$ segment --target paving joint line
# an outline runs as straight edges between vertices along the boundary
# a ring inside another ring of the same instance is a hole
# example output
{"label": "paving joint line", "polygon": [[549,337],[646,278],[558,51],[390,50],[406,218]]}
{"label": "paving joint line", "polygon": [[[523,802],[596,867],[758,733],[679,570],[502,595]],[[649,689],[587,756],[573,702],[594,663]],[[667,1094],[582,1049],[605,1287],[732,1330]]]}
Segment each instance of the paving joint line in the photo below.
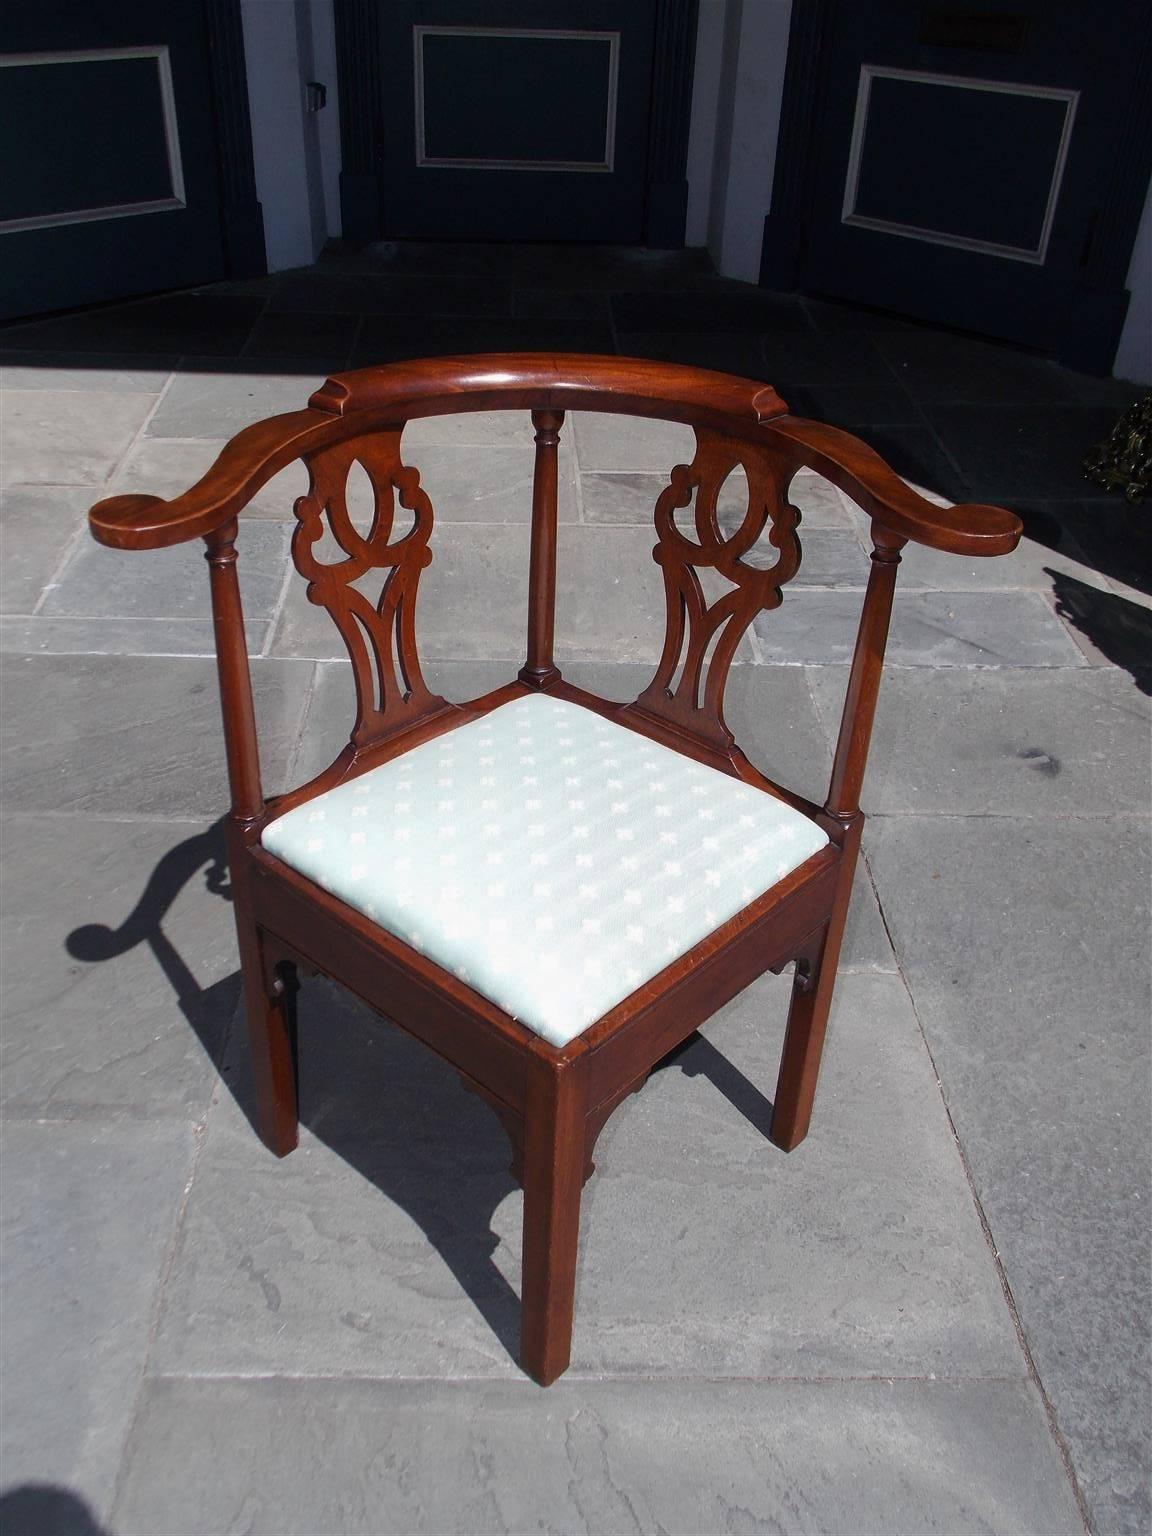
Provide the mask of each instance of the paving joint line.
{"label": "paving joint line", "polygon": [[243,344],[235,356],[237,360],[242,358],[248,360],[251,356],[247,349],[251,344],[257,326],[264,318],[268,312],[274,289],[270,289],[264,297],[264,302],[259,312],[253,317]]}
{"label": "paving joint line", "polygon": [[[147,426],[175,380],[175,367],[169,374],[159,392],[154,396],[152,405],[128,444],[101,481],[92,485],[91,490],[94,500],[101,499],[141,439]],[[88,532],[88,517],[83,517],[71,538],[67,541],[63,554],[42,589],[29,617],[40,617],[43,604],[59,585],[66,568]]]}
{"label": "paving joint line", "polygon": [[1070,1447],[1062,1429],[1053,1403],[1043,1383],[1024,1329],[1008,1276],[977,1188],[974,1175],[951,1110],[942,1080],[909,979],[895,944],[890,921],[873,874],[867,853],[862,850],[862,856],[876,899],[881,918],[896,960],[897,973],[905,988],[936,1083],[939,1096],[988,1250],[991,1256],[1029,1378],[1040,1399],[1049,1431],[1060,1459],[1087,1536],[1094,1536],[1086,1500],[1073,1463]]}
{"label": "paving joint line", "polygon": [[131,1408],[120,1446],[116,1473],[103,1516],[111,1530],[117,1507],[122,1496],[127,1475],[128,1453],[142,1413],[145,1391],[149,1378],[148,1366],[159,1332],[167,1286],[174,1268],[190,1200],[206,1139],[208,1117],[221,1080],[217,1069],[200,1118],[192,1124],[193,1149],[185,1185],[177,1205],[168,1242],[158,1275],[150,1322]]}
{"label": "paving joint line", "polygon": [[310,717],[321,665],[320,660],[315,660],[312,664],[293,745],[289,754],[284,773],[285,781],[290,785],[295,785],[297,768],[302,747],[307,734]]}
{"label": "paving joint line", "polygon": [[[584,1372],[570,1367],[557,1384],[586,1385],[601,1383],[612,1385],[652,1384],[739,1386],[798,1384],[836,1389],[846,1384],[861,1385],[925,1384],[958,1387],[980,1382],[1017,1385],[1027,1379],[1023,1374],[982,1373],[958,1377],[939,1373],[923,1375],[879,1374],[811,1376],[782,1374],[764,1376],[738,1373]],[[227,1371],[164,1371],[150,1374],[149,1381],[236,1383],[350,1384],[361,1383],[375,1387],[386,1386],[421,1387],[474,1385],[486,1388],[505,1383],[528,1392],[541,1389],[513,1363],[507,1372],[484,1375],[419,1375],[415,1374],[371,1375],[353,1372]]]}

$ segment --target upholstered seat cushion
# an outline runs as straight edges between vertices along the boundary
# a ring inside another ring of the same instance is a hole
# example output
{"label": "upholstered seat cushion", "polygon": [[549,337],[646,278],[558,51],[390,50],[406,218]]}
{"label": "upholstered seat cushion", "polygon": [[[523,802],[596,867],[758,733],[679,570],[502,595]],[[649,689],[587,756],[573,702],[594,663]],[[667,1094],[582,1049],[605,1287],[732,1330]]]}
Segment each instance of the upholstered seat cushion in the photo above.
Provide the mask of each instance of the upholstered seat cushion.
{"label": "upholstered seat cushion", "polygon": [[265,829],[262,844],[274,855],[446,968],[551,1044],[561,1046],[826,845],[827,837],[810,819],[769,795],[577,705],[543,694],[514,700],[288,812]]}

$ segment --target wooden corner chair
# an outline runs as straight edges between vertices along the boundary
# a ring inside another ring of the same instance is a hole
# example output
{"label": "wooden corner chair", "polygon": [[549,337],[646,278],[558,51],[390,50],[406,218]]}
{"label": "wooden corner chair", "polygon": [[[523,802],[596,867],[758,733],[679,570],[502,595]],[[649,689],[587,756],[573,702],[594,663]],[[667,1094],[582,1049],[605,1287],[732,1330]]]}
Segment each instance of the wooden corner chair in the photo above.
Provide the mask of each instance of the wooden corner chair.
{"label": "wooden corner chair", "polygon": [[[770,1137],[789,1152],[806,1136],[864,817],[858,808],[901,548],[910,540],[966,556],[998,556],[1016,547],[1022,525],[1009,511],[974,504],[943,509],[924,500],[856,438],[792,415],[770,387],[714,372],[628,359],[539,354],[453,358],[372,368],[329,379],[304,409],[252,425],[232,440],[200,483],[173,501],[131,494],[98,502],[89,520],[100,543],[131,550],[206,541],[231,796],[228,843],[260,1136],[281,1157],[297,1145],[296,967],[333,977],[446,1059],[493,1108],[508,1132],[524,1193],[521,1364],[540,1384],[551,1384],[569,1365],[581,1193],[599,1131],[660,1060],[758,975],[796,964]],[[530,411],[535,441],[526,661],[514,681],[464,705],[433,695],[419,669],[415,608],[419,575],[432,558],[433,508],[401,451],[404,424],[422,416],[497,409]],[[652,681],[632,704],[610,703],[564,681],[553,657],[557,535],[557,445],[567,409],[620,413],[690,424],[698,444],[691,464],[675,466],[655,508],[656,548],[668,602],[664,648]],[[814,468],[871,517],[872,561],[827,798],[820,807],[768,781],[741,753],[723,719],[724,683],[741,638],[759,611],[775,608],[800,563],[799,513],[786,496],[796,470]],[[330,767],[302,788],[264,799],[236,566],[237,516],[258,490],[296,457],[309,468],[309,491],[296,501],[292,560],[343,635],[354,669],[358,709],[350,740]],[[352,521],[344,489],[357,462],[371,479],[375,512],[366,535]],[[717,509],[722,484],[739,468],[747,476],[747,510],[726,530]],[[353,585],[373,570],[385,573],[378,602]],[[724,577],[727,590],[709,602],[699,571]],[[414,515],[410,531],[394,538],[396,500]],[[318,558],[326,524],[345,558]],[[746,561],[767,526],[770,564]]]}

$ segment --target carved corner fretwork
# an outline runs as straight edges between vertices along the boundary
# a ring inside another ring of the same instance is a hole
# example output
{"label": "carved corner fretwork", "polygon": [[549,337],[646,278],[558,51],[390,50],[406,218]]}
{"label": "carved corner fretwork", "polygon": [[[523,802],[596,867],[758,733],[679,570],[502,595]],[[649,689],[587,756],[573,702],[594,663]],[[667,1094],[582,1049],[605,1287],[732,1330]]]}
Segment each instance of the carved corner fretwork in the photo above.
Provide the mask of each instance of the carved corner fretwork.
{"label": "carved corner fretwork", "polygon": [[[451,706],[427,688],[420,667],[415,634],[415,608],[420,572],[431,562],[432,504],[419,483],[419,471],[401,463],[399,428],[347,439],[307,456],[310,490],[294,504],[298,524],[291,542],[295,567],[308,582],[307,599],[328,610],[346,645],[353,668],[358,710],[351,740],[358,751]],[[375,498],[371,526],[365,536],[354,526],[347,502],[348,475],[357,463],[366,471]],[[374,569],[388,572],[375,603],[354,585]],[[325,524],[347,559],[329,562],[317,558],[316,547],[325,534]],[[415,516],[410,530],[392,542],[397,500]]]}
{"label": "carved corner fretwork", "polygon": [[[727,751],[735,741],[723,718],[723,696],[728,673],[743,636],[758,613],[780,605],[783,585],[797,573],[801,559],[798,509],[788,501],[784,467],[768,453],[707,430],[696,429],[697,449],[691,464],[676,466],[654,509],[658,542],[652,555],[663,571],[667,612],[664,646],[653,680],[627,711],[656,718]],[[741,467],[747,476],[748,500],[744,516],[734,530],[726,534],[719,523],[718,500],[726,480]],[[770,523],[769,543],[778,556],[770,566],[753,566],[744,561]],[[708,602],[698,571],[711,568],[731,584],[724,594]],[[691,505],[694,496],[695,540],[676,523],[675,512]]]}

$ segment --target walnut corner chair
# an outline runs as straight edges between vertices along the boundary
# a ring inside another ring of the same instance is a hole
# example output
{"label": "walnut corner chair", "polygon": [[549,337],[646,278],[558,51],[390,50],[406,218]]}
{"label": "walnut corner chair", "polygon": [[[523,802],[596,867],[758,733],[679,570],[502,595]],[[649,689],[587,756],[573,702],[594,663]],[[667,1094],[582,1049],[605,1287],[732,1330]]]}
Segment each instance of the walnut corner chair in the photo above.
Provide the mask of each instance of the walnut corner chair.
{"label": "walnut corner chair", "polygon": [[[251,425],[232,440],[200,482],[174,501],[128,494],[98,502],[89,516],[93,535],[106,546],[139,551],[203,537],[207,549],[231,798],[228,844],[260,1136],[281,1157],[297,1145],[297,1062],[293,997],[297,967],[331,976],[447,1060],[493,1108],[508,1132],[524,1197],[521,1365],[539,1384],[551,1384],[569,1364],[581,1194],[599,1131],[660,1060],[758,975],[796,965],[769,1136],[787,1152],[807,1135],[863,820],[859,802],[901,549],[909,540],[966,556],[1000,556],[1017,546],[1021,523],[999,507],[930,505],[853,436],[794,416],[769,386],[711,371],[612,357],[515,353],[402,363],[332,377],[302,410]],[[420,573],[432,558],[433,507],[401,450],[405,423],[426,416],[498,409],[530,412],[535,435],[526,661],[512,682],[463,705],[431,693],[417,659],[415,604]],[[696,434],[693,462],[674,467],[655,507],[655,550],[667,600],[665,645],[651,682],[631,704],[612,703],[565,682],[554,661],[559,433],[569,409],[685,422]],[[724,682],[741,638],[758,612],[775,608],[802,558],[789,483],[808,466],[850,496],[871,520],[871,563],[827,799],[817,806],[767,780],[741,753],[723,719]],[[350,740],[329,768],[300,788],[264,799],[237,572],[238,514],[271,477],[299,457],[309,469],[309,491],[295,502],[294,565],[341,632],[353,665],[358,708]],[[344,488],[356,462],[371,479],[375,510],[366,535],[352,521]],[[717,508],[724,480],[743,469],[748,505],[736,522]],[[768,526],[770,566],[745,560]],[[354,584],[375,571],[384,582],[375,603]],[[413,515],[411,529],[396,536],[396,500]],[[326,528],[345,557],[318,558]],[[727,589],[709,602],[700,571]]]}

